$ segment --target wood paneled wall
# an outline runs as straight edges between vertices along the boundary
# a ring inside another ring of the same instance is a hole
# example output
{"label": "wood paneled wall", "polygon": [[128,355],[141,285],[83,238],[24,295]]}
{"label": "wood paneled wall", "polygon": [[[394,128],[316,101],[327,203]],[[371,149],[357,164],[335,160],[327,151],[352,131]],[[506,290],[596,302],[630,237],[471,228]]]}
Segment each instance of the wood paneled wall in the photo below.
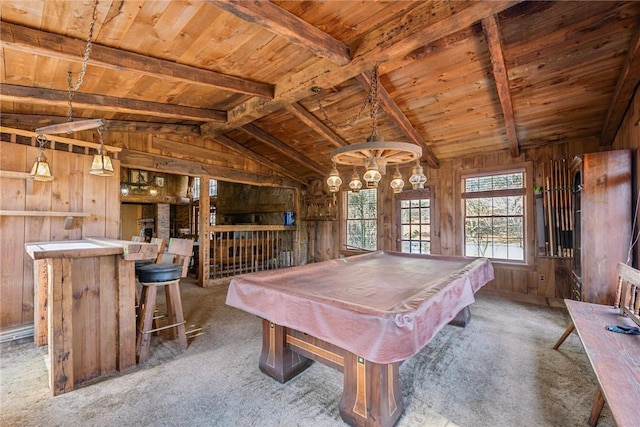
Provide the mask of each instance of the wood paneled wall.
{"label": "wood paneled wall", "polygon": [[[432,190],[433,222],[440,224],[437,230],[432,230],[432,253],[447,255],[462,255],[462,206],[459,193],[460,175],[466,171],[493,170],[519,164],[529,164],[533,175],[532,184],[528,194],[533,198],[533,186],[545,186],[542,169],[542,164],[551,160],[565,159],[570,162],[577,154],[627,148],[635,150],[634,157],[639,161],[640,135],[640,97],[637,92],[613,145],[602,147],[592,140],[581,144],[554,144],[544,148],[523,150],[519,158],[512,158],[507,150],[448,160],[441,160],[439,169],[424,168]],[[532,221],[529,226],[527,243],[532,250],[526,265],[512,265],[494,262],[496,279],[483,288],[484,292],[523,301],[554,306],[564,306],[562,299],[570,296],[570,258],[537,257],[536,252],[535,225]],[[338,221],[310,223],[309,232],[311,262],[334,258],[339,254],[340,242],[340,230]],[[390,177],[386,175],[380,183],[379,196],[380,217],[379,226],[379,249],[395,250],[394,208],[395,200],[389,186]],[[640,180],[636,167],[634,174],[636,196],[640,188]],[[401,169],[405,177],[410,175],[410,169]],[[640,256],[636,250],[636,262],[640,264]],[[322,183],[315,183],[316,189],[322,188]]]}
{"label": "wood paneled wall", "polygon": [[[613,149],[632,149],[632,164],[633,168],[632,183],[633,193],[632,206],[634,210],[633,215],[638,207],[638,203],[640,203],[640,110],[640,87],[637,86],[635,96],[630,105],[617,135],[613,143]],[[640,266],[640,251],[636,243],[635,252],[635,267]],[[640,219],[637,219],[634,236],[638,236],[638,230],[640,230]],[[638,214],[640,217],[640,209]]]}
{"label": "wood paneled wall", "polygon": [[[91,155],[46,149],[45,154],[51,166],[54,182],[37,182],[21,178],[0,177],[0,210],[7,211],[70,212],[91,214],[87,217],[74,217],[70,228],[65,228],[65,216],[0,215],[0,331],[33,323],[33,262],[23,249],[26,242],[70,240],[80,239],[90,236],[99,236],[118,238],[120,215],[119,194],[119,161],[113,161],[116,172],[113,177],[102,177],[88,174],[92,159]],[[0,171],[29,172],[38,153],[38,147],[0,141]]]}

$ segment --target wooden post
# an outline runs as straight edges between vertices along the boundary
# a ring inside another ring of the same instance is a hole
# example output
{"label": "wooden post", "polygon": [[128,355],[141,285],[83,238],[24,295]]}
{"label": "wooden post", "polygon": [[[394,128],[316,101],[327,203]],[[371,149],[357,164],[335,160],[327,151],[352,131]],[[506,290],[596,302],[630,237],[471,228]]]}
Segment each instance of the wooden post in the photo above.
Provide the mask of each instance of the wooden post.
{"label": "wooden post", "polygon": [[209,281],[210,277],[210,216],[209,175],[200,175],[199,213],[199,246],[198,281],[198,285],[205,287]]}
{"label": "wooden post", "polygon": [[46,260],[33,260],[34,270],[34,342],[36,346],[42,346],[47,345],[48,325],[48,266]]}

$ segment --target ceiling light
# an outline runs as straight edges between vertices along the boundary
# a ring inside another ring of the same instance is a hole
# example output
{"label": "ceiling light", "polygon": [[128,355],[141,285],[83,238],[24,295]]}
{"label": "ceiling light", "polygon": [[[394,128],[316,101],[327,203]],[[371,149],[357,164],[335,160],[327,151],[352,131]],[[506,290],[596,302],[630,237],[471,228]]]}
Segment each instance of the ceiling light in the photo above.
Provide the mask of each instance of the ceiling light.
{"label": "ceiling light", "polygon": [[93,175],[104,176],[112,176],[114,173],[114,168],[110,157],[109,156],[108,152],[104,149],[103,132],[105,130],[104,126],[97,129],[100,141],[100,145],[97,151],[97,154],[94,155],[91,168],[89,173]]}
{"label": "ceiling light", "polygon": [[65,123],[56,124],[42,127],[35,130],[36,134],[56,134],[65,133],[70,134],[79,131],[104,128],[106,123],[101,119],[90,119],[77,121],[73,121],[72,114],[72,99],[74,95],[78,90],[83,82],[87,67],[91,50],[91,40],[97,16],[97,12],[98,0],[95,0],[92,16],[89,27],[89,31],[86,44],[80,72],[78,75],[75,85],[72,84],[72,72],[68,70],[68,121]]}
{"label": "ceiling light", "polygon": [[377,188],[378,184],[382,177],[380,170],[375,157],[370,157],[368,161],[367,169],[363,176],[363,178],[367,184],[367,188]]}
{"label": "ceiling light", "polygon": [[416,161],[416,166],[412,170],[412,175],[409,180],[412,185],[412,189],[424,189],[424,184],[426,183],[427,179],[423,172],[423,168],[419,163],[419,161]]}
{"label": "ceiling light", "polygon": [[394,193],[398,193],[402,192],[404,185],[405,184],[401,174],[397,166],[396,165],[396,170],[394,174],[393,178],[390,184],[391,188],[392,188]]}
{"label": "ceiling light", "polygon": [[[359,166],[364,166],[366,171],[363,177],[367,184],[367,188],[375,188],[385,173],[387,164],[398,165],[419,160],[422,156],[422,148],[415,144],[400,142],[385,142],[383,137],[377,134],[377,115],[379,107],[379,73],[377,63],[373,69],[369,94],[356,118],[350,121],[348,125],[344,126],[336,125],[330,119],[319,101],[320,109],[329,123],[337,127],[349,127],[358,119],[366,104],[370,104],[370,115],[372,119],[372,132],[365,142],[345,146],[331,152],[331,159],[334,165],[327,182],[332,192],[338,191],[335,185],[330,184],[336,182],[336,164]],[[313,88],[314,92],[319,93],[319,88]],[[397,171],[400,180],[402,180],[401,174]]]}
{"label": "ceiling light", "polygon": [[51,173],[50,167],[44,154],[44,146],[47,141],[46,137],[43,135],[38,135],[37,140],[39,144],[39,152],[35,162],[32,168],[30,173],[30,177],[34,180],[39,181],[51,181],[54,179]]}
{"label": "ceiling light", "polygon": [[335,163],[334,162],[329,178],[328,176],[327,182],[329,189],[330,192],[335,192],[339,191],[339,188],[342,183],[342,179],[340,178],[339,173],[337,170]]}
{"label": "ceiling light", "polygon": [[356,168],[354,166],[354,171],[352,175],[351,180],[349,183],[349,187],[351,191],[355,193],[359,192],[363,185],[361,181]]}

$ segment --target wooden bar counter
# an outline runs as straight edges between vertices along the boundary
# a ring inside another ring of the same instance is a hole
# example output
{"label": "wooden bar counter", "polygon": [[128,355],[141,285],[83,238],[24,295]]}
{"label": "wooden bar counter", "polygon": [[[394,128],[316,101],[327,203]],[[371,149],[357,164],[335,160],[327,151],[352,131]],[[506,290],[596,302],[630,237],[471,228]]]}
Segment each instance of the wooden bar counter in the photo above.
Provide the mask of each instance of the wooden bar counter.
{"label": "wooden bar counter", "polygon": [[157,245],[101,238],[87,238],[83,240],[30,243],[25,244],[26,252],[34,259],[35,305],[34,334],[36,345],[48,345],[49,384],[54,396],[73,390],[80,383],[117,371],[122,371],[135,365],[136,320],[135,315],[135,260],[155,259],[157,255]]}

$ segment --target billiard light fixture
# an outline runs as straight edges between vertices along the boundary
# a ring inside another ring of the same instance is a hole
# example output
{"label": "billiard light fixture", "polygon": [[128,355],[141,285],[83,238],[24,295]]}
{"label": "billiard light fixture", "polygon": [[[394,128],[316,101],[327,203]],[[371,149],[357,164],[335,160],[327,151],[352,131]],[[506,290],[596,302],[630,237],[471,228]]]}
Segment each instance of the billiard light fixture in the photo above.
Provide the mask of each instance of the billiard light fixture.
{"label": "billiard light fixture", "polygon": [[[377,63],[372,71],[371,82],[368,96],[359,111],[357,117],[344,126],[337,125],[330,120],[326,111],[319,101],[318,104],[326,119],[331,125],[338,127],[350,127],[359,117],[368,103],[370,107],[370,115],[372,119],[372,132],[365,142],[348,145],[331,151],[331,159],[333,166],[327,181],[330,192],[338,192],[342,181],[336,166],[337,164],[354,166],[354,170],[349,185],[351,191],[358,192],[363,186],[357,171],[357,166],[364,166],[365,170],[363,177],[367,188],[377,188],[379,182],[386,173],[386,165],[395,165],[396,169],[390,185],[395,193],[402,192],[404,185],[404,181],[398,167],[400,165],[415,161],[417,165],[412,169],[413,173],[409,181],[414,189],[423,189],[426,178],[419,160],[422,156],[422,148],[414,144],[402,142],[386,142],[383,137],[377,134],[377,115],[379,107],[379,73]],[[315,93],[319,93],[320,88],[311,88]]]}

